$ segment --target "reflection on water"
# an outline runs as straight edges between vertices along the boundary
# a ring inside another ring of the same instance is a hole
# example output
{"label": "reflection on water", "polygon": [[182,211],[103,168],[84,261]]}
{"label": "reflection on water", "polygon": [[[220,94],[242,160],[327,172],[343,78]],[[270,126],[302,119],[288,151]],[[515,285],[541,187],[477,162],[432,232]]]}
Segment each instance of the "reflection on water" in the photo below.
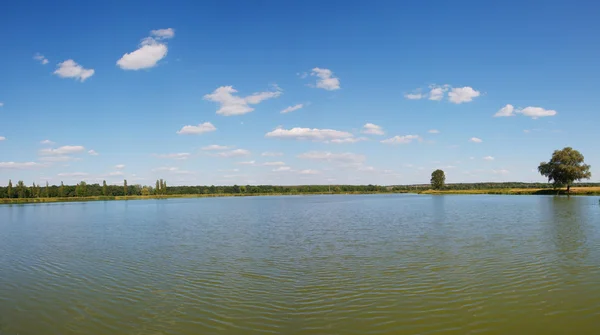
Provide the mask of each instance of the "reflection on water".
{"label": "reflection on water", "polygon": [[600,210],[597,198],[536,196],[443,196],[389,195],[381,196],[317,196],[200,199],[0,206],[0,334],[390,334],[573,334],[597,334],[600,317]]}

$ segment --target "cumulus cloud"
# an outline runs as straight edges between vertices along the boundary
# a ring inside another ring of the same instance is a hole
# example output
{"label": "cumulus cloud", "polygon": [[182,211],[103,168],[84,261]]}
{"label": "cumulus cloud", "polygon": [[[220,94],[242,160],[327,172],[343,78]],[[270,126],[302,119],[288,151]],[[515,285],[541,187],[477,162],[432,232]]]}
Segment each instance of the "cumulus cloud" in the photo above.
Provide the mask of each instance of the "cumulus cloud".
{"label": "cumulus cloud", "polygon": [[212,123],[208,122],[203,123],[196,126],[190,125],[183,126],[177,133],[182,135],[187,134],[201,134],[214,131],[216,130],[216,128]]}
{"label": "cumulus cloud", "polygon": [[362,131],[361,132],[365,134],[380,135],[384,135],[385,133],[382,128],[381,126],[376,125],[372,123],[366,123],[363,127]]}
{"label": "cumulus cloud", "polygon": [[10,161],[8,162],[0,162],[0,169],[26,169],[33,168],[41,166],[41,164],[34,162],[16,162]]}
{"label": "cumulus cloud", "polygon": [[346,143],[354,143],[362,141],[366,141],[369,139],[365,137],[360,137],[356,138],[354,137],[350,137],[352,138],[336,139],[331,140],[331,143],[341,144]]}
{"label": "cumulus cloud", "polygon": [[439,134],[440,132],[440,131],[436,129],[432,129],[428,131],[428,133],[433,134]]}
{"label": "cumulus cloud", "polygon": [[438,86],[436,85],[431,85],[430,88],[431,89],[429,93],[429,100],[438,101],[442,100],[445,94],[448,90],[449,89],[449,85]]}
{"label": "cumulus cloud", "polygon": [[33,58],[34,59],[41,63],[41,64],[45,65],[49,63],[49,60],[42,55],[43,54],[37,53],[36,53]]}
{"label": "cumulus cloud", "polygon": [[230,146],[216,145],[209,145],[201,148],[201,150],[208,151],[215,151],[226,150],[231,148]]}
{"label": "cumulus cloud", "polygon": [[266,157],[270,157],[283,156],[283,153],[279,152],[264,152],[260,155]]}
{"label": "cumulus cloud", "polygon": [[151,30],[151,36],[144,38],[140,44],[138,49],[130,53],[126,53],[117,61],[117,65],[124,70],[138,70],[151,68],[156,66],[158,62],[166,56],[168,52],[168,48],[165,40],[174,37],[174,29],[170,28],[165,29]]}
{"label": "cumulus cloud", "polygon": [[266,162],[262,164],[265,166],[282,166],[287,165],[283,162],[281,161],[276,161],[272,162]]}
{"label": "cumulus cloud", "polygon": [[287,113],[298,110],[304,107],[304,105],[302,104],[296,104],[296,105],[288,107],[282,110],[280,113],[285,114],[283,113]]}
{"label": "cumulus cloud", "polygon": [[405,98],[411,100],[417,100],[422,99],[426,97],[426,95],[421,93],[408,93],[404,95]]}
{"label": "cumulus cloud", "polygon": [[58,63],[57,68],[54,72],[54,74],[62,78],[72,78],[76,80],[83,82],[90,77],[94,75],[95,71],[94,69],[86,69],[82,66],[78,64],[72,59],[69,59],[59,64]]}
{"label": "cumulus cloud", "polygon": [[491,161],[495,159],[493,156],[487,156],[483,157],[484,160]]}
{"label": "cumulus cloud", "polygon": [[154,156],[158,158],[167,159],[185,160],[189,158],[192,155],[189,153],[171,153],[169,154],[155,154]]}
{"label": "cumulus cloud", "polygon": [[323,161],[339,163],[363,163],[367,158],[363,155],[352,153],[336,153],[321,151],[311,151],[298,155],[298,158],[319,161]]}
{"label": "cumulus cloud", "polygon": [[467,102],[471,102],[476,97],[480,96],[480,92],[468,86],[458,88],[452,88],[448,94],[449,101],[454,103],[459,104]]}
{"label": "cumulus cloud", "polygon": [[282,90],[278,86],[274,85],[274,90],[254,93],[251,95],[244,97],[233,95],[238,92],[231,86],[222,86],[218,88],[210,94],[206,94],[203,98],[209,101],[215,102],[219,104],[219,108],[216,113],[222,115],[226,116],[241,115],[252,112],[254,108],[249,106],[258,104],[262,101],[278,97],[282,94]]}
{"label": "cumulus cloud", "polygon": [[316,84],[316,87],[331,91],[340,89],[340,82],[339,78],[335,77],[332,71],[328,69],[320,68],[316,67],[311,70],[311,76],[315,76],[318,77]]}
{"label": "cumulus cloud", "polygon": [[48,148],[40,150],[40,155],[65,155],[79,153],[83,152],[86,149],[82,146],[63,146],[58,148],[52,149],[54,148]]}
{"label": "cumulus cloud", "polygon": [[554,110],[548,110],[541,107],[532,107],[530,106],[516,111],[517,113],[533,118],[531,119],[536,119],[542,117],[554,116],[558,113]]}
{"label": "cumulus cloud", "polygon": [[82,177],[87,176],[90,174],[83,172],[71,172],[67,173],[59,173],[58,176],[63,177]]}
{"label": "cumulus cloud", "polygon": [[347,132],[329,129],[305,128],[297,128],[299,127],[287,130],[282,128],[278,128],[266,134],[265,137],[272,138],[290,139],[301,140],[324,141],[328,141],[337,139],[341,139],[352,138],[353,134]]}
{"label": "cumulus cloud", "polygon": [[507,104],[494,114],[494,117],[506,117],[513,116],[514,114],[514,106],[510,104]]}
{"label": "cumulus cloud", "polygon": [[304,169],[306,170],[302,170],[298,171],[299,174],[308,175],[313,175],[320,174],[320,171],[312,169]]}
{"label": "cumulus cloud", "polygon": [[89,149],[88,154],[94,156],[98,156],[99,154],[94,150],[90,150]]}
{"label": "cumulus cloud", "polygon": [[469,139],[469,141],[475,143],[479,143],[483,142],[482,139],[475,137],[473,137]]}
{"label": "cumulus cloud", "polygon": [[391,138],[384,140],[381,141],[381,143],[388,144],[406,144],[410,143],[414,140],[421,140],[421,137],[418,135],[406,135],[404,136],[395,136]]}
{"label": "cumulus cloud", "polygon": [[214,155],[217,156],[227,158],[234,157],[247,156],[251,154],[251,152],[247,150],[243,149],[237,149],[233,150],[220,152]]}
{"label": "cumulus cloud", "polygon": [[115,166],[115,169],[124,169],[125,167],[125,165],[123,164],[119,164]]}

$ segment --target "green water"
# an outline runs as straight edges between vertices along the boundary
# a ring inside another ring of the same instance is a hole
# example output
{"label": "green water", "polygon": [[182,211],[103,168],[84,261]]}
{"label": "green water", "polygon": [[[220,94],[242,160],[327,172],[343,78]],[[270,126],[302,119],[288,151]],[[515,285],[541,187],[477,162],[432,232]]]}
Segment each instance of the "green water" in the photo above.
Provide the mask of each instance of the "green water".
{"label": "green water", "polygon": [[0,335],[55,334],[489,334],[600,334],[600,207],[597,197],[505,196],[478,196],[371,195],[367,196],[313,196],[126,201],[0,206]]}

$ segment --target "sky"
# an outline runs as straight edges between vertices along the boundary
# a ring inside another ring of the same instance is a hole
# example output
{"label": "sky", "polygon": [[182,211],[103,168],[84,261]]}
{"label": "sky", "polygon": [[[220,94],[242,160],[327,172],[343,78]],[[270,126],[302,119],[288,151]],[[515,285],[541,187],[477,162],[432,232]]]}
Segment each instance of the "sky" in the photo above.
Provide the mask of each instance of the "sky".
{"label": "sky", "polygon": [[256,1],[98,1],[22,1],[5,2],[0,15],[0,119],[0,185],[22,180],[27,184],[73,184],[81,181],[153,185],[157,178],[166,179],[169,185],[324,184],[373,184],[386,185],[428,183],[433,169],[444,169],[447,182],[546,181],[536,170],[540,162],[549,160],[553,151],[570,145],[581,152],[592,167],[592,181],[600,181],[599,123],[600,94],[594,93],[600,76],[599,3],[563,1],[506,1],[491,3],[476,1]]}

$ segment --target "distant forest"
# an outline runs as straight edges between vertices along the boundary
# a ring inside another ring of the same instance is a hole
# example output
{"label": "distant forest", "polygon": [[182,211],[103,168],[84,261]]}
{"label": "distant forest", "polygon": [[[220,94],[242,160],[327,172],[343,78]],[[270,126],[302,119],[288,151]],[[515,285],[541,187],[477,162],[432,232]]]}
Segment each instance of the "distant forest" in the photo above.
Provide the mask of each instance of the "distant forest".
{"label": "distant forest", "polygon": [[[25,185],[21,180],[14,185],[11,180],[8,186],[0,188],[0,198],[58,198],[81,197],[120,196],[181,195],[204,194],[298,194],[323,193],[386,193],[420,191],[430,189],[431,184],[385,186],[375,185],[310,185],[288,186],[259,185],[207,186],[168,186],[165,180],[156,180],[156,186],[128,185],[126,179],[122,185],[90,184],[84,182],[74,185]],[[546,189],[552,188],[552,184],[544,183],[532,183],[509,182],[505,183],[468,183],[446,184],[444,190],[463,190],[525,188]],[[600,183],[580,183],[573,186],[600,186]]]}

